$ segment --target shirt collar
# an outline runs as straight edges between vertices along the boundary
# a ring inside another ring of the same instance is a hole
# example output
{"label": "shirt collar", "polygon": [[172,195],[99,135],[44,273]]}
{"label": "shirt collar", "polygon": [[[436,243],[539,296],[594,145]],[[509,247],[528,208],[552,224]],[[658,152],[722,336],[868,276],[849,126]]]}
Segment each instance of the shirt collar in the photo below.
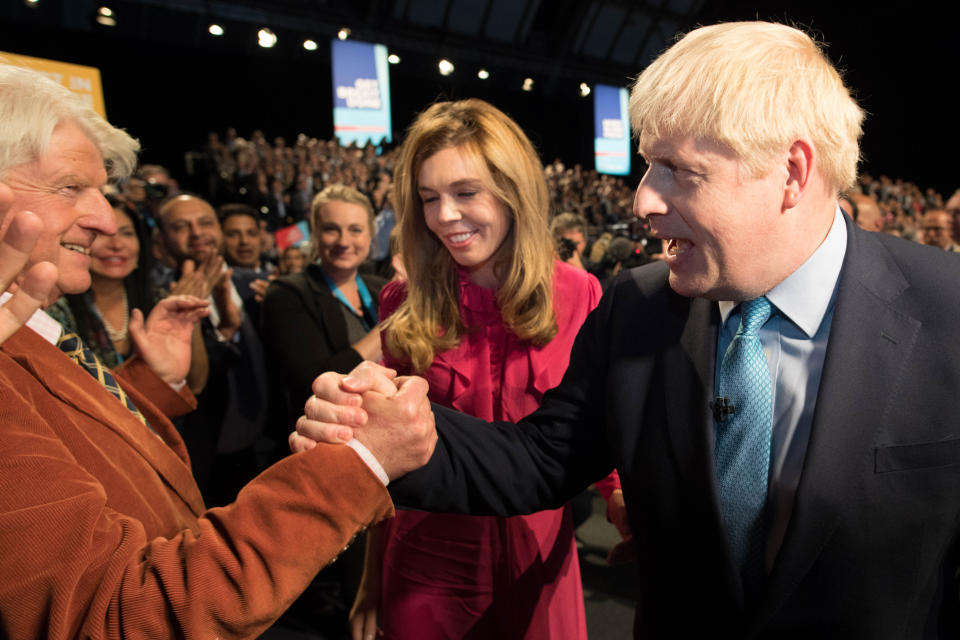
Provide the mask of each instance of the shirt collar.
{"label": "shirt collar", "polygon": [[[60,324],[56,320],[41,309],[38,309],[25,324],[31,329],[53,345],[57,345],[63,330]],[[4,304],[12,295],[8,292],[3,292],[0,296],[0,305]]]}
{"label": "shirt collar", "polygon": [[[832,226],[826,238],[812,255],[788,277],[766,294],[772,304],[803,331],[809,338],[815,335],[830,305],[845,255],[847,240],[847,231],[841,209],[837,206]],[[738,303],[734,301],[720,301],[718,305],[724,324]]]}

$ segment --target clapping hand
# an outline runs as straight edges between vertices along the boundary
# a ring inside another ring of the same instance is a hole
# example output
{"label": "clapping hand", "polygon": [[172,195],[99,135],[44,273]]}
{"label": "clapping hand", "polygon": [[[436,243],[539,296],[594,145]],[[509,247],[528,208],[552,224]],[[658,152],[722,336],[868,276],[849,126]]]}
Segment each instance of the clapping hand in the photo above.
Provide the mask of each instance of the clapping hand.
{"label": "clapping hand", "polygon": [[139,354],[155,373],[169,384],[176,384],[184,381],[190,366],[191,356],[191,338],[195,323],[209,314],[209,301],[193,296],[178,295],[168,297],[158,303],[144,322],[142,311],[136,309],[132,310],[129,325],[130,335]]}
{"label": "clapping hand", "polygon": [[184,260],[181,269],[181,278],[170,286],[170,295],[189,295],[204,299],[209,297],[215,285],[221,277],[222,273],[223,258],[218,255],[199,264],[199,266],[191,259]]}

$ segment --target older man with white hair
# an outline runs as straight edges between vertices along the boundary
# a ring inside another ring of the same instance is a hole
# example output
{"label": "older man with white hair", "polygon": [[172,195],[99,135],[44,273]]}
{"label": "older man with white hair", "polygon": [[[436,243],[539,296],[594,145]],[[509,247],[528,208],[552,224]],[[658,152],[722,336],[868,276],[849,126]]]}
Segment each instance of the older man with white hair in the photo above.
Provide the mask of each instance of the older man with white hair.
{"label": "older man with white hair", "polygon": [[[36,73],[0,64],[0,289],[6,290],[0,308],[0,617],[0,636],[7,638],[74,637],[121,638],[254,638],[279,616],[322,567],[331,562],[360,529],[392,513],[383,482],[429,457],[429,438],[367,440],[364,448],[319,447],[307,454],[287,457],[246,486],[231,506],[207,511],[193,479],[183,443],[167,417],[190,410],[194,399],[183,386],[193,323],[206,312],[206,301],[179,295],[159,303],[146,321],[135,311],[129,327],[138,353],[115,372],[105,368],[83,344],[36,307],[50,305],[61,293],[80,293],[89,286],[89,248],[96,235],[116,232],[113,214],[101,191],[108,178],[128,174],[135,162],[138,143],[94,113],[69,91]],[[368,465],[380,465],[381,479]]]}
{"label": "older man with white hair", "polygon": [[[854,182],[863,115],[820,47],[805,33],[783,25],[755,22],[700,27],[682,38],[639,75],[630,98],[631,119],[649,167],[636,192],[635,211],[666,244],[665,262],[628,271],[613,284],[579,332],[564,380],[519,427],[504,423],[487,424],[435,406],[440,442],[429,464],[390,486],[397,503],[426,509],[509,515],[560,504],[592,480],[618,468],[637,546],[640,589],[635,630],[636,638],[960,638],[960,403],[960,339],[960,260],[955,255],[856,228],[837,206],[837,196]],[[370,387],[391,393],[390,379],[368,363],[345,379],[326,373],[313,386],[316,395],[291,442],[300,447],[351,425],[354,433],[395,420],[415,425],[420,400],[408,394],[385,414],[374,390],[355,396]]]}

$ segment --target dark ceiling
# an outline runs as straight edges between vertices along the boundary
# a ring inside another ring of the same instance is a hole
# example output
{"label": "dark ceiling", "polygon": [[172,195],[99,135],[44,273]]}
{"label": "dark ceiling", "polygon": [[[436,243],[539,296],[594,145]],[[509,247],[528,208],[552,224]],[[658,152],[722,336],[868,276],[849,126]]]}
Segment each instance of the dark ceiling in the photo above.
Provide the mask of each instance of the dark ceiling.
{"label": "dark ceiling", "polygon": [[[466,72],[475,73],[479,66],[490,68],[494,80],[502,69],[536,76],[553,90],[561,79],[622,84],[668,45],[677,33],[689,29],[699,19],[704,0],[547,0],[276,0],[272,1],[128,0],[40,0],[34,4],[23,0],[9,0],[12,20],[52,24],[65,29],[97,30],[115,37],[130,37],[149,42],[177,42],[198,47],[229,46],[244,51],[256,46],[256,30],[266,25],[278,35],[278,49],[297,56],[304,37],[322,41],[334,36],[341,27],[349,27],[353,38],[382,43],[401,55],[429,59],[433,65],[442,56],[452,60]],[[108,29],[94,24],[93,17],[100,6],[108,4],[117,20],[116,26]],[[226,33],[216,40],[206,32],[212,21],[224,25]]]}
{"label": "dark ceiling", "polygon": [[[592,154],[590,101],[578,97],[580,82],[625,85],[678,35],[697,25],[737,19],[768,19],[800,25],[828,44],[828,55],[843,68],[856,97],[868,113],[863,147],[867,170],[899,176],[949,192],[960,185],[953,158],[960,141],[951,89],[959,59],[950,4],[904,3],[762,0],[238,0],[6,0],[0,3],[0,49],[100,67],[110,118],[143,138],[148,155],[202,139],[204,130],[263,127],[288,136],[304,130],[312,135],[330,135],[329,39],[346,26],[354,39],[384,43],[403,60],[391,69],[394,127],[400,136],[413,115],[434,99],[475,96],[488,99],[507,111],[528,131],[547,160],[555,155],[588,163]],[[277,47],[267,51],[256,46],[256,31],[266,25],[278,35]],[[114,10],[118,25],[109,29],[94,23],[96,10],[105,3]],[[441,56],[454,61],[457,70],[448,78],[439,78],[436,65]],[[225,28],[223,37],[213,38],[206,29],[215,20]],[[159,127],[170,113],[180,118],[178,129]],[[534,92],[524,94],[519,88],[527,75],[535,79]],[[321,45],[310,53],[300,46],[307,37]],[[480,67],[490,70],[489,81],[476,78]]]}

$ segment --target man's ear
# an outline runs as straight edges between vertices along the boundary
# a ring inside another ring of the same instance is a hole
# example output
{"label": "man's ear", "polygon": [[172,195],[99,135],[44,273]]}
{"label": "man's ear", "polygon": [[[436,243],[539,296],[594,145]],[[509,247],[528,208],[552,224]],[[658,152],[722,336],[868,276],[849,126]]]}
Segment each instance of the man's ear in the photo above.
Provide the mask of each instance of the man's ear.
{"label": "man's ear", "polygon": [[798,205],[809,184],[815,160],[813,146],[803,140],[797,140],[789,148],[786,159],[788,171],[784,191],[783,209],[791,209]]}

